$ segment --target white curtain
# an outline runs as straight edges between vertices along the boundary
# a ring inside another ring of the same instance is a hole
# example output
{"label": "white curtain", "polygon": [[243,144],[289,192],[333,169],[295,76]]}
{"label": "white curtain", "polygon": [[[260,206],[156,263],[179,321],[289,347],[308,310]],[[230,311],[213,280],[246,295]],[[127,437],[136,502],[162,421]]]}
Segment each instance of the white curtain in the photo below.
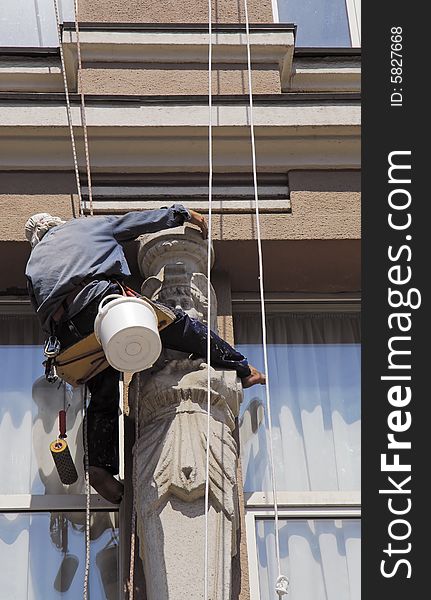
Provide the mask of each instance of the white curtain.
{"label": "white curtain", "polygon": [[[42,337],[35,317],[23,315],[0,315],[0,359],[2,367],[2,381],[0,391],[0,471],[2,475],[0,479],[0,494],[43,494],[84,493],[82,446],[81,389],[73,390],[63,384],[50,384],[44,379]],[[58,411],[71,404],[67,412],[67,441],[79,475],[78,481],[70,486],[63,486],[60,481],[48,446],[58,436]]]}
{"label": "white curtain", "polygon": [[[289,600],[360,600],[360,521],[356,519],[334,520],[327,519],[313,520],[296,519],[292,520],[280,519],[279,524],[281,567],[281,572],[289,577]],[[274,523],[271,519],[258,519],[256,523],[256,535],[259,565],[260,600],[274,600],[278,597],[274,590],[274,583],[278,576],[277,566],[275,558]]]}
{"label": "white curtain", "polygon": [[[272,428],[277,485],[279,491],[306,491],[343,490],[354,491],[360,489],[360,373],[359,318],[354,314],[287,314],[269,314],[267,318],[268,334],[269,374],[271,397]],[[245,491],[271,491],[271,485],[268,452],[269,433],[265,418],[265,387],[256,386],[245,392],[240,419],[241,431],[241,451]],[[260,315],[239,315],[235,319],[236,347],[247,356],[251,364],[263,370]]]}
{"label": "white curtain", "polygon": [[[58,47],[58,39],[54,7],[54,0],[5,0],[1,3],[0,32],[0,45],[14,47]],[[58,0],[61,21],[74,21],[73,0]]]}

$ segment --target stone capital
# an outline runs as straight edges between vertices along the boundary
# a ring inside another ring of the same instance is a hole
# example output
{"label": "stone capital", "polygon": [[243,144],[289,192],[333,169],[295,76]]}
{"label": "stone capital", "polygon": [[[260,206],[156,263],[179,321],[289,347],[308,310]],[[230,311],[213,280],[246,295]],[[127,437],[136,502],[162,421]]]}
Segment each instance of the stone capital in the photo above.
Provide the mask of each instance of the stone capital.
{"label": "stone capital", "polygon": [[[207,272],[207,260],[208,242],[202,238],[201,232],[191,226],[185,225],[151,234],[142,235],[139,239],[140,245],[138,253],[138,262],[140,271],[144,278],[158,275],[167,264],[182,264],[185,271],[190,274]],[[214,263],[214,252],[211,246],[211,267]]]}

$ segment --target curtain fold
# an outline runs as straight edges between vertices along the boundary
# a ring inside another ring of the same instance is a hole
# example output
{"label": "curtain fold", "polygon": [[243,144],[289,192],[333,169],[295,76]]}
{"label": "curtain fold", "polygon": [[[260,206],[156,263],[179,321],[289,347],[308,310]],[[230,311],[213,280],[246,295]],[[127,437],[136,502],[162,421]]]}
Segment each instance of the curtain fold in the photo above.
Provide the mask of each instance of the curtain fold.
{"label": "curtain fold", "polygon": [[[279,519],[281,566],[281,572],[289,577],[289,600],[360,600],[360,521],[356,519],[341,520],[323,519],[311,520],[297,519],[293,520]],[[259,564],[260,600],[271,600],[274,596],[274,584],[278,575],[275,554],[274,524],[272,519],[256,519],[256,538]]]}
{"label": "curtain fold", "polygon": [[[359,315],[334,313],[298,314],[286,313],[282,314],[269,314],[267,319],[269,371],[275,464],[278,490],[293,491],[360,490],[360,324]],[[240,419],[241,433],[241,451],[245,491],[271,491],[271,485],[268,452],[269,432],[265,422],[265,388],[260,386],[245,390]],[[246,355],[254,366],[263,369],[260,315],[239,314],[235,318],[235,336],[238,349]]]}

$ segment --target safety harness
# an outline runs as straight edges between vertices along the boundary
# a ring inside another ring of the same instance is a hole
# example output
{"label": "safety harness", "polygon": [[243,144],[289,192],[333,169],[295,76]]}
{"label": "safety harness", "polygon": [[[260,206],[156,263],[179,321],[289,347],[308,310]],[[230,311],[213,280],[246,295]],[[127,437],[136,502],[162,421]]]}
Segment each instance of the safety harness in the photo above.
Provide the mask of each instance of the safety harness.
{"label": "safety harness", "polygon": [[[108,367],[109,365],[101,345],[93,332],[61,352],[61,345],[54,333],[47,340],[44,351],[46,359],[44,363],[45,369],[45,375],[48,381],[53,382],[59,377],[74,387],[81,385]],[[141,295],[134,290],[116,280],[111,280],[121,288],[123,296],[142,298],[151,305],[157,314],[159,332],[175,320],[175,314],[168,308]],[[66,314],[63,309],[62,318]],[[77,291],[82,290],[81,285]]]}

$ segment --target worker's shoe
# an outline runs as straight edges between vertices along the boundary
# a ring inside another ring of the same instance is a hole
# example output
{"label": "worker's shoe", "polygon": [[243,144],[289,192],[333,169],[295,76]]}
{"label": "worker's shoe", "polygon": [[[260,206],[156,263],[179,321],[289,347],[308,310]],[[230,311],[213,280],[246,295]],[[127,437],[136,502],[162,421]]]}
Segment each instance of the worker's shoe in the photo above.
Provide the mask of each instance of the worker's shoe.
{"label": "worker's shoe", "polygon": [[90,466],[88,470],[89,472],[89,477],[90,485],[105,499],[114,504],[120,504],[123,496],[124,490],[123,484],[119,481],[110,473],[106,470],[100,467]]}
{"label": "worker's shoe", "polygon": [[246,377],[241,379],[243,389],[244,388],[248,388],[254,385],[258,384],[265,385],[266,381],[265,375],[257,370],[256,368],[249,365],[251,373],[250,375]]}

